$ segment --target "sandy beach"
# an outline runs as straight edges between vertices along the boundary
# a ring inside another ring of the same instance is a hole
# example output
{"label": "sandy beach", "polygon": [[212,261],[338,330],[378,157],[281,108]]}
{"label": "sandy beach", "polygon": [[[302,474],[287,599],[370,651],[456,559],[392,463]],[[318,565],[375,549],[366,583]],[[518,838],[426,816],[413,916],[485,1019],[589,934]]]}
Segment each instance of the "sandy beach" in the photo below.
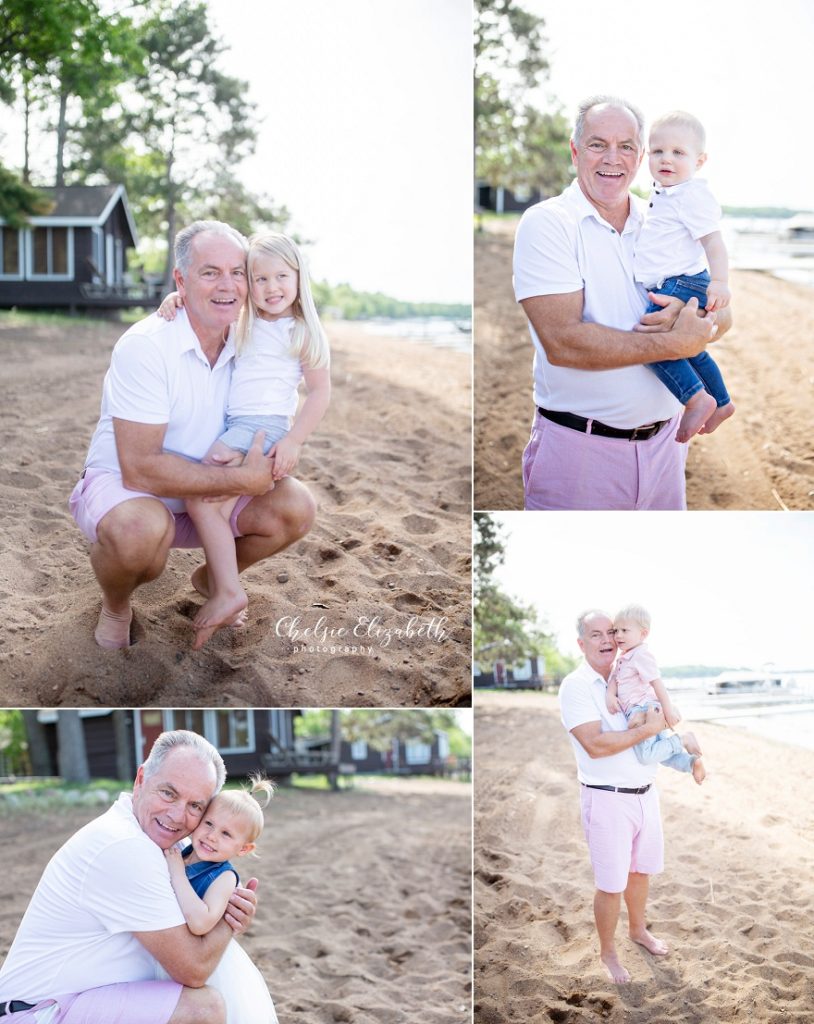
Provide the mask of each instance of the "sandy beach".
{"label": "sandy beach", "polygon": [[628,940],[624,907],[617,932],[619,954],[634,980],[617,989],[602,972],[592,915],[593,880],[581,827],[575,762],[552,695],[476,693],[475,954],[475,1020],[478,1024],[606,1021],[612,1024],[773,1024],[810,1022],[814,1011],[814,939],[810,922],[814,897],[814,810],[808,795],[814,782],[814,753],[708,723],[693,726],[705,751],[710,776],[700,789],[687,776],[661,768],[658,777],[666,848],[665,872],[651,882],[649,928],[672,946],[670,956],[657,960]]}
{"label": "sandy beach", "polygon": [[92,637],[100,595],[87,558],[88,547],[69,515],[66,501],[80,473],[98,415],[103,378],[122,325],[78,317],[75,323],[22,328],[0,318],[0,356],[4,374],[2,416],[5,457],[0,492],[4,544],[0,559],[0,704],[7,706],[403,706],[469,703],[471,430],[469,354],[396,339],[373,337],[351,323],[328,323],[333,349],[333,404],[305,449],[296,474],[312,490],[320,506],[314,529],[303,541],[244,575],[250,606],[247,630],[222,629],[202,651],[191,651],[191,620],[201,602],[188,583],[201,552],[173,551],[164,575],[136,592],[134,646],[116,653],[99,650]]}
{"label": "sandy beach", "polygon": [[[814,319],[811,289],[753,272],[732,273],[734,325],[728,335],[711,349],[725,376],[736,410],[735,416],[714,433],[691,440],[687,471],[687,496],[689,509],[724,510],[801,510],[814,508],[814,414],[811,401],[814,384]],[[477,234],[475,238],[475,508],[486,510],[523,509],[521,455],[529,434],[533,410],[531,392],[533,351],[525,316],[512,295],[511,266],[514,223],[505,221],[497,231]]]}
{"label": "sandy beach", "polygon": [[[267,827],[261,839],[260,858],[237,862],[245,877],[258,876],[260,903],[254,925],[242,943],[267,980],[281,1022],[310,1024],[466,1024],[470,1015],[470,896],[471,788],[464,784],[425,779],[357,782],[355,789],[336,794],[298,790],[279,790],[266,814]],[[8,876],[0,923],[0,961],[4,957],[47,860],[68,837],[105,808],[63,808],[46,812],[5,811],[0,847]]]}

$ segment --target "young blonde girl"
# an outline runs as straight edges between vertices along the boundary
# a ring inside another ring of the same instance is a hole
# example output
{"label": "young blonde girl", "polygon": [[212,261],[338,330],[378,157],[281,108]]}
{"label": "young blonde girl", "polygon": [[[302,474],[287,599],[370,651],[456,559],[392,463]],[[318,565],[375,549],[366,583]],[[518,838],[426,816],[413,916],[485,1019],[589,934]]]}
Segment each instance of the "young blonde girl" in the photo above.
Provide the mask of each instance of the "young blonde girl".
{"label": "young blonde girl", "polygon": [[[236,331],[236,358],[229,395],[226,429],[203,460],[221,465],[239,464],[259,430],[265,433],[264,452],[274,461],[273,478],[277,482],[294,470],[304,442],[321,420],[330,402],[329,346],[313,301],[307,267],[294,241],[284,234],[272,233],[251,237],[247,261],[249,298],[241,312]],[[201,647],[220,626],[240,622],[248,603],[241,583],[230,519],[237,497],[219,502],[202,499],[186,500],[187,512],[195,524],[207,557],[206,569],[193,575],[193,584],[207,599],[193,621],[196,631],[195,648]],[[163,301],[159,313],[171,319],[182,302],[176,292]],[[308,396],[291,424],[298,402],[298,385],[304,379]]]}
{"label": "young blonde girl", "polygon": [[[250,776],[251,789],[221,791],[209,804],[185,849],[175,846],[166,851],[171,883],[190,930],[197,935],[205,934],[220,921],[239,878],[231,860],[253,853],[264,824],[263,809],[271,798],[274,786],[259,775]],[[227,1024],[277,1024],[277,1017],[265,980],[240,945],[232,938],[215,972],[206,982],[221,992],[227,1007]],[[265,794],[263,808],[253,794],[259,793]]]}

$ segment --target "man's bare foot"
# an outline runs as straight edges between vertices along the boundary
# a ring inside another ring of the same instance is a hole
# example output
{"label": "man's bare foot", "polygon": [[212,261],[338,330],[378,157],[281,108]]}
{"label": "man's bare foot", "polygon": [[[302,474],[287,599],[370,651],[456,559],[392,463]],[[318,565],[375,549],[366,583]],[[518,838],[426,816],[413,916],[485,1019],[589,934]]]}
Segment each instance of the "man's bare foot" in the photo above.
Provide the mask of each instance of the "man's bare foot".
{"label": "man's bare foot", "polygon": [[666,956],[669,952],[669,948],[666,943],[652,935],[645,927],[635,933],[630,931],[630,937],[633,941],[647,949],[652,955],[659,956]]}
{"label": "man's bare foot", "polygon": [[614,952],[600,955],[600,959],[611,981],[615,984],[624,984],[629,983],[631,979],[629,973],[621,964],[616,953]]}
{"label": "man's bare foot", "polygon": [[109,611],[103,604],[95,632],[95,638],[97,645],[105,649],[112,650],[130,647],[130,628],[132,620],[132,610],[120,614]]}
{"label": "man's bare foot", "polygon": [[193,620],[193,625],[196,631],[193,649],[199,649],[208,641],[218,628],[229,625],[245,623],[245,610],[248,604],[248,600],[244,590],[240,589],[237,593],[231,593],[215,595],[207,600]]}
{"label": "man's bare foot", "polygon": [[715,411],[704,424],[699,433],[708,434],[712,432],[722,423],[733,415],[735,411],[734,403],[730,402],[727,404],[717,408]]}
{"label": "man's bare foot", "polygon": [[681,735],[681,741],[684,748],[688,753],[693,754],[699,757],[703,754],[694,732],[686,732]]}
{"label": "man's bare foot", "polygon": [[706,771],[700,756],[698,756],[693,763],[692,768],[692,774],[696,783],[700,785],[704,780],[706,776]]}
{"label": "man's bare foot", "polygon": [[695,434],[699,432],[709,418],[714,415],[717,406],[715,400],[708,392],[701,390],[691,397],[685,407],[676,436],[676,441],[683,443],[689,441]]}

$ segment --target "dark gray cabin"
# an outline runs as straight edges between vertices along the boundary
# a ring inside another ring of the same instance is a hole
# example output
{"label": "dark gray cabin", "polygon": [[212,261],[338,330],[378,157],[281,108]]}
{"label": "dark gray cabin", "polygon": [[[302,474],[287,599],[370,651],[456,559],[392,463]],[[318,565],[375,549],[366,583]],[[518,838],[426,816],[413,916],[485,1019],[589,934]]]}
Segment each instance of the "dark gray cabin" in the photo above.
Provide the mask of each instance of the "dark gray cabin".
{"label": "dark gray cabin", "polygon": [[161,291],[158,280],[134,279],[127,269],[127,250],[137,247],[138,239],[124,186],[109,184],[94,186],[83,185],[39,189],[55,204],[49,214],[30,217],[30,226],[21,229],[11,228],[0,217],[0,308],[111,309],[153,303]]}

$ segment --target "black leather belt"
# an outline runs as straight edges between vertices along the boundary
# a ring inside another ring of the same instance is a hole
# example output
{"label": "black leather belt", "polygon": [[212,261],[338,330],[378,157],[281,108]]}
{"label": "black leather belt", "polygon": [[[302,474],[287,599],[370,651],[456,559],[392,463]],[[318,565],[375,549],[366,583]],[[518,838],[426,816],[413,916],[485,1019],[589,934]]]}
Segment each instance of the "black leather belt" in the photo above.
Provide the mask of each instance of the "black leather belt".
{"label": "black leather belt", "polygon": [[31,1009],[36,1005],[19,1000],[13,1000],[4,1003],[0,1003],[0,1017],[11,1014]]}
{"label": "black leather belt", "polygon": [[639,788],[629,788],[617,787],[606,785],[598,785],[582,784],[587,788],[605,791],[609,791],[626,794],[635,794],[639,795],[647,792],[651,787],[652,783]]}
{"label": "black leather belt", "polygon": [[668,421],[660,421],[630,429],[619,429],[604,424],[597,420],[589,419],[566,412],[552,411],[537,407],[537,412],[545,418],[558,424],[583,433],[632,441],[648,440],[657,434]]}

